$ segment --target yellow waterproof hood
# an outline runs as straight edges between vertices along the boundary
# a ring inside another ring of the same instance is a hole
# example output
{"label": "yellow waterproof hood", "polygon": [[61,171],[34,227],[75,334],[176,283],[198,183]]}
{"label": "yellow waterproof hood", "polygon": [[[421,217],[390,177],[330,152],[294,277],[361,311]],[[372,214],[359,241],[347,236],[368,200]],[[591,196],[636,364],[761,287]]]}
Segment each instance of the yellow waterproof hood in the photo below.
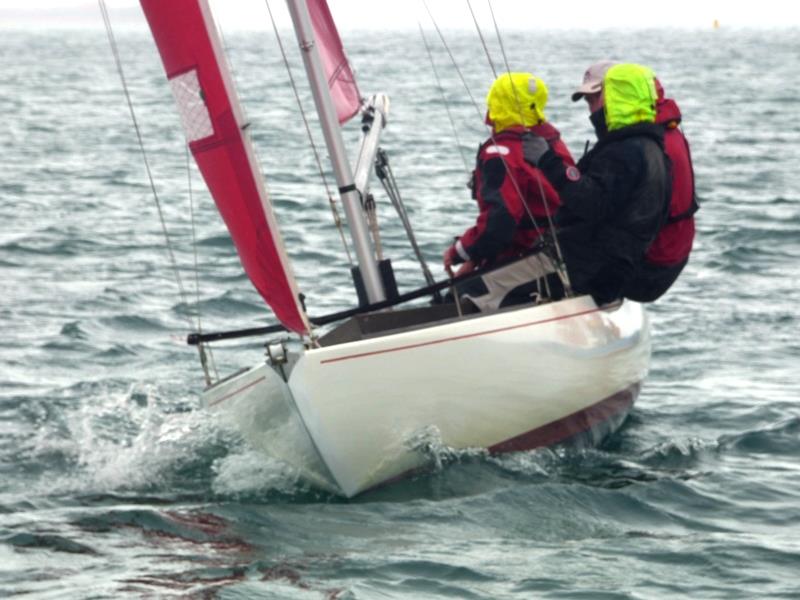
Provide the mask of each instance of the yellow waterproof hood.
{"label": "yellow waterproof hood", "polygon": [[657,97],[654,80],[654,74],[649,68],[635,64],[618,64],[610,68],[605,75],[603,85],[606,124],[610,132],[639,122],[654,122],[656,114],[656,101]]}
{"label": "yellow waterproof hood", "polygon": [[497,133],[514,126],[524,126],[529,127],[546,122],[544,110],[548,97],[548,90],[544,82],[539,78],[529,73],[505,73],[497,78],[490,89],[486,99],[488,110],[488,118]]}

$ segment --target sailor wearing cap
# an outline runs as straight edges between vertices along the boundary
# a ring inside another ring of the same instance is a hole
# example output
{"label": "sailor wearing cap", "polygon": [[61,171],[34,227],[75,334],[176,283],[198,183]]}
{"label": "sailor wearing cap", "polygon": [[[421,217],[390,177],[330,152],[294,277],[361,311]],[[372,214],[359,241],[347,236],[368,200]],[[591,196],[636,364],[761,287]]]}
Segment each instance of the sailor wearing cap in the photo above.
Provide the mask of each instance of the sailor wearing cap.
{"label": "sailor wearing cap", "polygon": [[526,160],[539,168],[561,196],[562,205],[556,218],[560,243],[571,285],[576,292],[591,294],[599,305],[630,295],[629,291],[645,261],[645,254],[668,218],[671,192],[670,162],[664,151],[664,128],[656,122],[656,91],[654,74],[649,68],[634,64],[614,64],[604,60],[587,70],[582,84],[573,95],[573,100],[587,98],[599,141],[577,164],[579,174],[565,169],[544,140],[531,136],[525,139],[524,150]]}

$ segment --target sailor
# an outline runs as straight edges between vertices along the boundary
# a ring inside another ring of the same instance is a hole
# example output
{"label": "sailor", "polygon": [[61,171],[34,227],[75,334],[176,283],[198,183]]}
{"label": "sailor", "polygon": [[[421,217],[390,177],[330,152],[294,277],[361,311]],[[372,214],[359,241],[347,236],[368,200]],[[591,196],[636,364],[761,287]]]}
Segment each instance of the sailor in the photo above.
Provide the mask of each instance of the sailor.
{"label": "sailor", "polygon": [[[671,162],[671,185],[672,189],[669,217],[646,252],[645,258],[637,275],[625,289],[624,296],[642,302],[652,302],[664,294],[675,281],[687,263],[695,235],[694,214],[699,207],[696,198],[694,174],[689,144],[680,127],[682,117],[680,109],[674,100],[666,97],[660,81],[656,77],[655,82],[657,95],[656,110],[656,122],[665,127],[664,142],[665,151]],[[583,82],[572,95],[572,100],[577,101],[584,97],[590,106],[596,103],[596,97],[600,94],[603,78],[608,69],[616,63],[608,59],[592,64],[585,72]],[[591,116],[592,122],[600,125],[599,130],[603,131],[602,110],[595,110]]]}
{"label": "sailor", "polygon": [[[479,213],[475,224],[464,232],[444,253],[443,262],[449,272],[454,265],[461,265],[455,275],[462,275],[479,266],[484,267],[498,261],[510,261],[528,251],[544,230],[560,204],[558,193],[539,170],[525,161],[522,149],[522,135],[529,131],[543,141],[561,167],[573,166],[574,162],[557,129],[546,120],[544,112],[549,92],[543,80],[530,73],[505,73],[496,79],[488,93],[486,123],[492,127],[491,136],[479,148],[471,182],[472,196],[477,202]],[[552,271],[552,266],[546,257],[530,259],[528,269],[517,267],[511,276],[501,270],[494,272],[493,281],[487,274],[473,289],[470,298],[482,310],[497,308],[502,304],[507,293],[519,285]]]}
{"label": "sailor", "polygon": [[654,73],[648,68],[634,64],[616,64],[606,70],[599,91],[583,89],[598,137],[598,143],[573,167],[566,168],[544,139],[529,134],[524,141],[525,159],[540,168],[561,196],[562,205],[556,218],[559,242],[573,291],[592,295],[599,305],[622,298],[631,288],[644,264],[646,253],[669,216],[671,191],[670,161],[664,150],[664,127],[656,122],[656,94]]}

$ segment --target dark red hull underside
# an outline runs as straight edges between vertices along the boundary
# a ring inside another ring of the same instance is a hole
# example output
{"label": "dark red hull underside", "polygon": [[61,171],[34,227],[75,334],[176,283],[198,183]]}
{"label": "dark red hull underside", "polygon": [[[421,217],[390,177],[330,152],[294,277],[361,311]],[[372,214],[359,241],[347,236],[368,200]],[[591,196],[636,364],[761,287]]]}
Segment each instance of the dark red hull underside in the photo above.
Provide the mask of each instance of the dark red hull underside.
{"label": "dark red hull underside", "polygon": [[561,419],[529,431],[489,447],[489,451],[494,454],[507,452],[527,450],[570,442],[583,443],[587,445],[597,445],[617,429],[625,419],[638,396],[642,384],[636,383],[586,408]]}
{"label": "dark red hull underside", "polygon": [[[489,447],[489,452],[493,454],[530,450],[537,448],[564,445],[586,447],[598,445],[619,428],[627,417],[641,389],[641,382],[638,382],[588,407],[559,420],[529,431]],[[424,469],[412,469],[360,493],[374,490],[402,480],[416,473],[420,473]]]}

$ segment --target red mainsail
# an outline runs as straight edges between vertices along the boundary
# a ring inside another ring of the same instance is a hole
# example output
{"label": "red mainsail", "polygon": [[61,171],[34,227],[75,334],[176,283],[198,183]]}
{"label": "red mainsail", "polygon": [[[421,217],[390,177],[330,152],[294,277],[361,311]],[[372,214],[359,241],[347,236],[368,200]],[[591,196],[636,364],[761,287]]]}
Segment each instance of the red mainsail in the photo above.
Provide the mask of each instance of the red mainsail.
{"label": "red mainsail", "polygon": [[340,124],[346,122],[360,110],[361,98],[356,81],[344,52],[342,43],[328,7],[326,0],[308,0],[307,3],[316,42],[325,72],[332,99],[337,111],[337,117]]}
{"label": "red mainsail", "polygon": [[245,125],[243,115],[207,0],[140,0],[157,46],[183,122],[189,147],[230,233],[245,271],[256,288],[278,318],[288,329],[300,333],[308,333],[309,327],[268,196],[248,135],[242,130]]}

